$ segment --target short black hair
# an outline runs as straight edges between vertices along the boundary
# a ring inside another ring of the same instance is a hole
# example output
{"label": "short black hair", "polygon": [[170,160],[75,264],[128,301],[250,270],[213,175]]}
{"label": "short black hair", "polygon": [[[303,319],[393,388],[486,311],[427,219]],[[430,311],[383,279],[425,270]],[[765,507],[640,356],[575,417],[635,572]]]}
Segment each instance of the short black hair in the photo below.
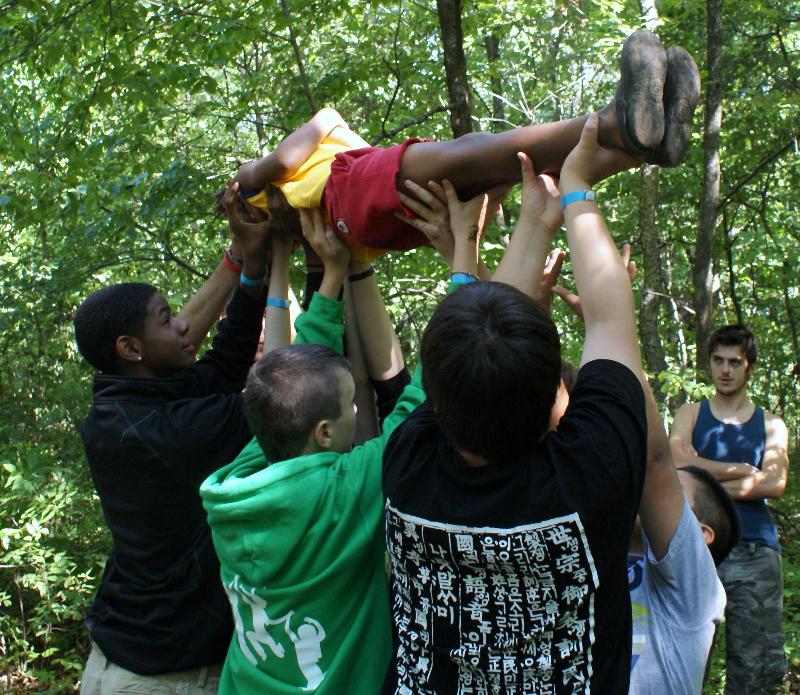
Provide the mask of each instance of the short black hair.
{"label": "short black hair", "polygon": [[298,344],[274,350],[263,355],[250,369],[244,392],[244,413],[250,428],[270,463],[296,457],[300,454],[315,425],[323,419],[337,419],[341,414],[339,371],[349,371],[349,361],[326,346],[314,344]]}
{"label": "short black hair", "polygon": [[739,513],[732,498],[715,477],[708,471],[696,466],[687,466],[677,469],[686,472],[693,476],[701,485],[696,489],[694,499],[689,501],[692,510],[699,521],[708,526],[714,531],[714,542],[708,547],[717,566],[722,563],[739,540],[741,536],[741,522]]}
{"label": "short black hair", "polygon": [[757,349],[755,337],[751,331],[742,324],[725,325],[717,329],[713,332],[709,340],[708,347],[709,359],[718,345],[740,347],[750,367],[755,364],[757,360]]}
{"label": "short black hair", "polygon": [[506,284],[494,282],[480,282],[464,285],[444,300],[435,311],[423,334],[420,355],[424,388],[441,430],[457,448],[496,462],[515,457],[533,442],[537,442],[547,429],[560,378],[560,343],[558,333],[550,317],[525,294]]}
{"label": "short black hair", "polygon": [[158,291],[155,287],[144,283],[120,283],[103,288],[90,294],[77,309],[73,323],[76,340],[79,352],[92,366],[102,372],[112,374],[117,372],[119,363],[115,343],[119,336],[128,335],[141,337],[149,301]]}

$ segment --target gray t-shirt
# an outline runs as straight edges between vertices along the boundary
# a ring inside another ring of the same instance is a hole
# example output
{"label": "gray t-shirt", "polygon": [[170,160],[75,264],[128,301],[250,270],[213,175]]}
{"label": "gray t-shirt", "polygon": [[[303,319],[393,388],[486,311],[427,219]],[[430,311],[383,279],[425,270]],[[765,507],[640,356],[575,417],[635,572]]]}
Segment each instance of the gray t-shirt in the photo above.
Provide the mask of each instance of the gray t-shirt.
{"label": "gray t-shirt", "polygon": [[678,527],[665,555],[659,562],[655,558],[643,532],[645,556],[631,556],[629,562],[629,585],[633,617],[632,668],[629,695],[697,695],[701,692],[704,672],[716,625],[723,616],[726,598],[711,555],[706,546],[700,526],[687,502],[684,507]]}

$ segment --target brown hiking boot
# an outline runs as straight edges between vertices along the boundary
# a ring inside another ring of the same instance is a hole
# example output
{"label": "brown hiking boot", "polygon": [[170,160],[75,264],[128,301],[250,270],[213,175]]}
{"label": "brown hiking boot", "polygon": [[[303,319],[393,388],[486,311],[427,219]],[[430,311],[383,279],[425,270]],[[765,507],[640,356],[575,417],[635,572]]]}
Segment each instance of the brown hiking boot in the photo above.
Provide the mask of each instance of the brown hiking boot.
{"label": "brown hiking boot", "polygon": [[691,135],[693,114],[699,99],[701,82],[698,69],[691,55],[680,46],[672,46],[667,51],[667,73],[664,88],[664,105],[665,125],[663,138],[656,148],[648,155],[647,162],[668,167],[678,166],[684,160]]}
{"label": "brown hiking boot", "polygon": [[627,38],[623,46],[620,62],[621,74],[615,96],[617,124],[620,136],[628,151],[634,155],[655,150],[664,139],[665,119],[663,97],[664,84],[667,74],[667,58],[662,43],[656,35],[646,30],[638,30]]}

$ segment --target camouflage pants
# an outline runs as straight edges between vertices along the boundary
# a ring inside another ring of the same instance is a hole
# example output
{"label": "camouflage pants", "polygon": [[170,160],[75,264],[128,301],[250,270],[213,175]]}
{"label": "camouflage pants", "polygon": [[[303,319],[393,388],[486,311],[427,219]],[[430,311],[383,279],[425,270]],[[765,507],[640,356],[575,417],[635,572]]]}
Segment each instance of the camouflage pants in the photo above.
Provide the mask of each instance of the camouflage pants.
{"label": "camouflage pants", "polygon": [[785,674],[787,665],[784,650],[784,636],[782,628],[782,575],[780,554],[769,547],[743,542],[736,545],[728,557],[717,569],[727,595],[727,603],[725,613],[726,635],[726,695],[751,695],[776,693]]}

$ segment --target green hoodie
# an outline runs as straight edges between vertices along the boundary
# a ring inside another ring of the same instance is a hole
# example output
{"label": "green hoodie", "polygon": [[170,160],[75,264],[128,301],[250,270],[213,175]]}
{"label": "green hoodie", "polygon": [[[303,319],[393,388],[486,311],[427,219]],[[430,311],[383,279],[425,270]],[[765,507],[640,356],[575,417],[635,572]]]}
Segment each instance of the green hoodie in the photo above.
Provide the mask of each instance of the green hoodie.
{"label": "green hoodie", "polygon": [[[257,441],[253,439],[233,462],[208,478],[200,488],[220,563],[222,580],[232,605],[236,629],[226,659],[219,690],[220,695],[301,693],[370,695],[380,690],[391,653],[391,626],[385,560],[381,463],[384,447],[393,430],[425,399],[419,368],[383,425],[383,434],[346,453],[324,452],[268,464]],[[342,304],[315,294],[308,312],[297,319],[297,342],[317,342],[342,352]]]}

